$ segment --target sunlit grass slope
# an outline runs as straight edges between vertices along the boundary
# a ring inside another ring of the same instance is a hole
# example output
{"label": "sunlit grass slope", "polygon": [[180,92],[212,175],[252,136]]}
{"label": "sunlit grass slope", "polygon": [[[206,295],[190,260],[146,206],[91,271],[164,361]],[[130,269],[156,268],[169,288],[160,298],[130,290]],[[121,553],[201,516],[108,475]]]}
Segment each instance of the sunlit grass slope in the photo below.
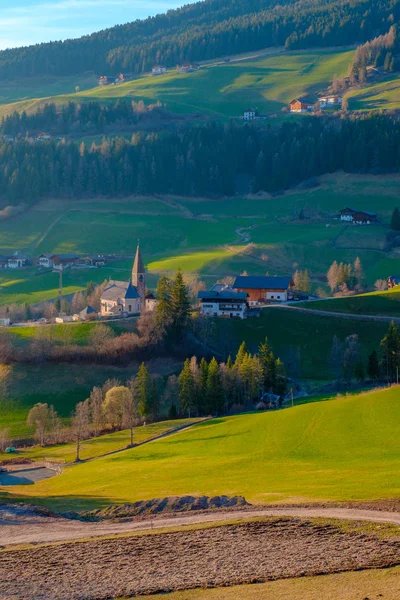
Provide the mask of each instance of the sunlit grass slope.
{"label": "sunlit grass slope", "polygon": [[316,310],[346,313],[370,315],[378,315],[400,317],[400,292],[399,288],[394,288],[390,290],[373,292],[349,297],[323,300],[310,303],[302,303],[301,306]]}
{"label": "sunlit grass slope", "polygon": [[288,501],[369,499],[398,496],[400,492],[399,472],[400,468],[400,388],[374,392],[362,395],[309,404],[276,412],[220,418],[194,427],[189,430],[139,448],[66,469],[62,475],[33,486],[13,488],[12,493],[62,509],[72,508],[80,509],[173,495],[196,494],[243,494],[249,501],[265,503]]}
{"label": "sunlit grass slope", "polygon": [[287,52],[275,53],[252,60],[233,61],[229,63],[203,65],[199,72],[183,75],[171,70],[165,76],[153,77],[149,75],[117,86],[97,87],[77,93],[25,100],[13,105],[6,104],[0,108],[0,117],[9,114],[15,110],[33,112],[50,100],[60,105],[72,100],[82,102],[95,99],[107,103],[122,97],[129,97],[136,101],[142,100],[147,103],[162,102],[169,111],[185,114],[201,113],[214,117],[229,117],[241,115],[249,103],[258,108],[260,112],[267,114],[276,113],[296,96],[322,90],[332,81],[333,77],[346,74],[353,51],[320,50],[312,52]]}

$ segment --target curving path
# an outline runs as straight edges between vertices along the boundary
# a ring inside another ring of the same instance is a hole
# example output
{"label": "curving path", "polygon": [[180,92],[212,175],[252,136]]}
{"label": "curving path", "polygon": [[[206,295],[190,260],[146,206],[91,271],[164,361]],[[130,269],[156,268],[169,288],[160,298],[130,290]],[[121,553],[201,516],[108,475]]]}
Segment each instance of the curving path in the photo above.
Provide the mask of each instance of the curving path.
{"label": "curving path", "polygon": [[33,544],[74,540],[100,536],[133,533],[140,531],[153,530],[170,527],[199,524],[209,522],[220,522],[243,518],[266,517],[281,517],[285,516],[305,518],[327,518],[380,523],[390,523],[400,526],[400,513],[385,511],[346,508],[306,507],[287,507],[261,508],[246,510],[235,510],[224,512],[189,514],[178,514],[139,521],[117,522],[104,521],[95,523],[91,522],[83,522],[62,518],[44,517],[36,514],[28,508],[15,505],[0,505],[0,515],[1,545],[6,546],[16,544],[35,543]]}

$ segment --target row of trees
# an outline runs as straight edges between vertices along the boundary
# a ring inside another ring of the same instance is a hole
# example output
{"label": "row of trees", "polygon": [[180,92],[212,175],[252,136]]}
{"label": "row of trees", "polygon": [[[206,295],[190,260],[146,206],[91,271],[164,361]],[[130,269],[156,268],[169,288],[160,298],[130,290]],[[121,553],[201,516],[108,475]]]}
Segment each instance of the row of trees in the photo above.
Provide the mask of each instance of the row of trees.
{"label": "row of trees", "polygon": [[371,39],[378,34],[384,34],[399,17],[398,0],[334,0],[328,3],[324,0],[310,0],[306,2],[293,4],[292,0],[253,0],[250,5],[246,0],[208,0],[184,6],[177,10],[141,21],[137,21],[108,29],[79,39],[35,45],[28,48],[9,49],[0,53],[0,79],[42,75],[71,75],[93,70],[98,73],[115,74],[122,72],[149,72],[154,64],[161,63],[171,67],[188,60],[201,60],[274,46],[285,46],[289,49],[353,44]]}
{"label": "row of trees", "polygon": [[200,415],[209,414],[218,415],[231,410],[234,405],[249,406],[259,401],[263,391],[281,395],[285,394],[287,383],[284,366],[281,360],[275,357],[267,339],[259,345],[257,354],[251,355],[243,341],[233,362],[229,356],[227,362],[218,363],[215,357],[208,363],[203,357],[199,365],[196,356],[186,360],[179,378],[179,404],[181,413],[189,416],[193,414]]}
{"label": "row of trees", "polygon": [[24,112],[20,113],[16,112],[3,118],[0,125],[0,132],[14,137],[36,135],[42,131],[55,135],[60,135],[90,133],[99,133],[122,130],[135,125],[142,121],[159,118],[164,118],[168,115],[159,102],[146,106],[143,101],[137,102],[125,98],[117,99],[116,104],[109,104],[103,105],[96,101],[92,101],[81,104],[70,102],[60,108],[53,103],[47,104],[32,114],[28,115]]}
{"label": "row of trees", "polygon": [[337,382],[344,381],[347,385],[354,379],[360,382],[367,378],[372,381],[376,382],[383,381],[390,383],[399,382],[400,355],[400,333],[397,326],[392,322],[389,327],[387,332],[380,343],[379,349],[373,350],[366,359],[363,353],[359,340],[358,335],[354,334],[347,337],[343,342],[336,336],[334,336],[329,359],[329,365]]}
{"label": "row of trees", "polygon": [[353,264],[338,263],[334,260],[327,273],[327,281],[332,293],[339,292],[344,295],[350,291],[354,291],[361,292],[364,285],[364,278],[362,266],[360,259],[357,257]]}
{"label": "row of trees", "polygon": [[31,203],[46,196],[79,198],[91,196],[105,196],[114,198],[135,193],[151,194],[168,193],[183,195],[231,195],[235,193],[235,184],[238,175],[245,175],[255,192],[262,190],[276,192],[318,175],[343,169],[348,172],[398,172],[400,163],[400,121],[395,116],[375,115],[332,120],[322,119],[302,119],[300,123],[284,123],[279,127],[267,125],[263,127],[242,126],[233,122],[229,125],[212,123],[160,133],[137,133],[129,140],[117,138],[87,147],[83,142],[79,147],[75,142],[57,141],[34,144],[25,139],[12,143],[2,140],[0,144],[0,190],[11,206],[29,198]]}

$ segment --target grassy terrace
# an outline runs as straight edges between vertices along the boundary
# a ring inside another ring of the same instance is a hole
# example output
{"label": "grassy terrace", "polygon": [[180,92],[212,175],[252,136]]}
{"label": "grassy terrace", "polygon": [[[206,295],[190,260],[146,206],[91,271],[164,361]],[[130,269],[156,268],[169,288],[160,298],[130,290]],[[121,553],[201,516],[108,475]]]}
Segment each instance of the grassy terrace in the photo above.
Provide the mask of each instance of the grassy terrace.
{"label": "grassy terrace", "polygon": [[395,497],[399,495],[400,444],[397,425],[400,417],[399,387],[350,397],[304,405],[272,413],[250,414],[221,418],[195,426],[189,430],[138,448],[65,469],[62,475],[31,486],[22,486],[1,490],[6,498],[19,497],[60,509],[82,509],[173,495],[196,494],[243,494],[249,501],[262,503],[319,500],[351,500]]}

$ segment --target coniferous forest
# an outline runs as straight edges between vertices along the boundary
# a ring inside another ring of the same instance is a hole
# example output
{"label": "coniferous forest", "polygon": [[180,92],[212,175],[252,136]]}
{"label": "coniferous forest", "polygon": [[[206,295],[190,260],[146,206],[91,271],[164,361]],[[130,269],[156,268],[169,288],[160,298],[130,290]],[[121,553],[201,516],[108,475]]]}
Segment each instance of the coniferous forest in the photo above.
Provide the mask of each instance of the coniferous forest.
{"label": "coniferous forest", "polygon": [[131,139],[115,138],[88,146],[65,140],[37,142],[27,137],[15,142],[0,141],[0,189],[4,198],[11,204],[34,202],[46,197],[75,198],[99,196],[117,197],[138,193],[143,194],[166,193],[209,196],[234,195],[237,176],[248,180],[249,191],[279,192],[315,176],[340,170],[352,173],[387,173],[400,171],[400,121],[396,116],[374,115],[330,120],[314,118],[305,119],[300,123],[285,123],[281,126],[271,125],[261,127],[211,123],[183,128],[179,131],[165,131],[157,133],[135,133]]}
{"label": "coniferous forest", "polygon": [[288,49],[294,49],[361,44],[378,36],[387,34],[391,26],[399,22],[400,14],[400,0],[307,0],[251,0],[206,0],[141,21],[137,21],[105,30],[79,39],[40,44],[24,48],[11,49],[0,52],[0,80],[43,75],[69,75],[92,71],[104,74],[113,74],[121,72],[141,73],[149,71],[155,63],[161,63],[170,68],[183,61],[197,61],[274,46],[284,46]]}

